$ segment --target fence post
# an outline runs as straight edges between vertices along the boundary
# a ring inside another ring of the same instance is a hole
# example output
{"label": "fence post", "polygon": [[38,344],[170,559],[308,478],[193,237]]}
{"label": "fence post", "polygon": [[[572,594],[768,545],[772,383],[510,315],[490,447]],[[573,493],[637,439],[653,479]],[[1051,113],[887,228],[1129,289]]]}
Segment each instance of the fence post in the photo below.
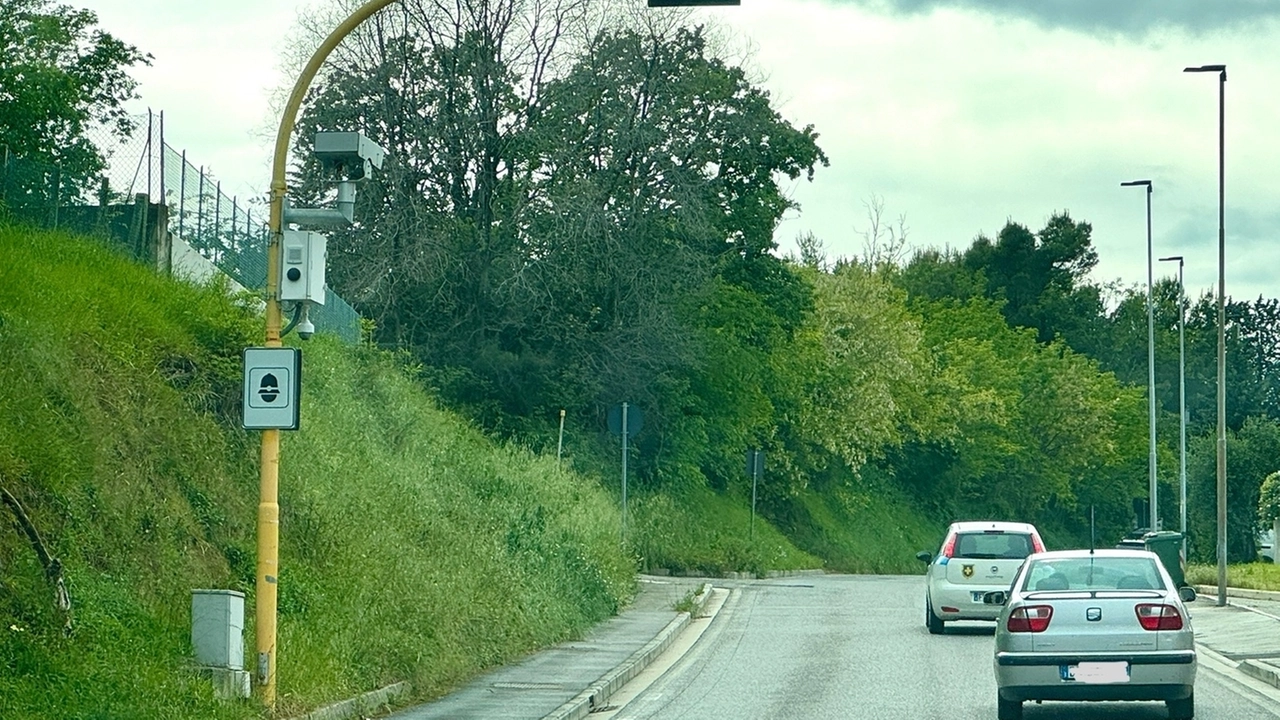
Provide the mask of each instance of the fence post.
{"label": "fence post", "polygon": [[149,200],[152,195],[152,169],[153,159],[152,155],[153,149],[153,115],[151,109],[148,107],[148,131],[146,145],[147,181],[147,195]]}
{"label": "fence post", "polygon": [[58,228],[60,197],[61,173],[61,167],[59,163],[54,166],[53,180],[52,211],[52,220],[51,224],[54,229]]}
{"label": "fence post", "polygon": [[203,247],[203,219],[204,221],[203,208],[205,195],[204,190],[205,177],[203,171],[203,165],[199,170],[199,186],[198,197],[197,220],[197,228],[196,235],[197,247]]}
{"label": "fence post", "polygon": [[165,152],[166,148],[164,140],[164,113],[162,109],[159,114],[159,134],[160,138],[159,159],[160,185],[160,203],[167,205],[167,198]]}
{"label": "fence post", "polygon": [[99,203],[98,222],[99,228],[109,234],[108,216],[109,192],[109,181],[107,177],[103,176],[100,183],[98,197]]}
{"label": "fence post", "polygon": [[3,161],[3,176],[0,180],[0,201],[7,201],[8,178],[10,161],[10,150],[7,144],[4,146]]}
{"label": "fence post", "polygon": [[221,237],[220,210],[222,197],[219,180],[216,182],[214,200],[215,204],[214,231],[214,238],[216,242],[217,248],[214,253],[215,262],[221,261],[223,255],[222,250],[226,245]]}
{"label": "fence post", "polygon": [[185,212],[185,191],[187,164],[186,159],[186,154],[184,149],[181,156],[180,194],[179,203],[179,216],[178,220],[179,226],[179,237],[185,238],[184,228]]}

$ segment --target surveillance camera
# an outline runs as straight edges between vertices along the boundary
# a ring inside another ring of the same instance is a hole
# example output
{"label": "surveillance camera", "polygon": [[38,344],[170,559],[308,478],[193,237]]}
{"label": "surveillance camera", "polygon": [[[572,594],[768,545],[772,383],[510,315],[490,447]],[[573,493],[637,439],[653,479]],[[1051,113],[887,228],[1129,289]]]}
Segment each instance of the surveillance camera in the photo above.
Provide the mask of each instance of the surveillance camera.
{"label": "surveillance camera", "polygon": [[299,337],[303,340],[309,340],[313,335],[315,331],[315,325],[308,319],[304,319],[297,325],[296,329]]}
{"label": "surveillance camera", "polygon": [[315,137],[313,152],[323,168],[342,180],[360,180],[366,178],[373,170],[382,168],[385,150],[359,132],[318,132]]}

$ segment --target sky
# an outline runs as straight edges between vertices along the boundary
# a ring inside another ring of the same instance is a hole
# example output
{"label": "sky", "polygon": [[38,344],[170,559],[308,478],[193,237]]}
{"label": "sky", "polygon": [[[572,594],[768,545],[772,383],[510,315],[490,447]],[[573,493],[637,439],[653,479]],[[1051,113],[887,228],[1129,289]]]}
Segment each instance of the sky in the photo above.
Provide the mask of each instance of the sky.
{"label": "sky", "polygon": [[[771,94],[781,115],[796,126],[814,125],[831,165],[818,170],[813,181],[786,181],[784,187],[801,208],[788,214],[775,235],[781,253],[793,252],[797,235],[813,232],[833,257],[861,254],[869,201],[880,198],[885,224],[905,218],[908,248],[965,248],[979,233],[994,237],[1009,219],[1038,231],[1056,211],[1091,224],[1099,262],[1093,281],[1145,286],[1148,271],[1146,205],[1143,188],[1120,187],[1122,180],[1151,179],[1153,256],[1183,255],[1188,295],[1218,291],[1218,75],[1183,73],[1185,66],[1226,64],[1225,107],[1226,291],[1237,300],[1280,297],[1280,43],[1280,2],[1259,0],[742,0],[742,5],[685,11],[723,26],[729,50]],[[268,184],[277,95],[285,84],[282,59],[307,0],[61,0],[97,12],[101,28],[153,55],[153,66],[135,70],[141,96],[131,109],[164,111],[167,142],[219,176],[227,194],[261,195]],[[1155,276],[1176,276],[1176,263],[1154,263]]]}

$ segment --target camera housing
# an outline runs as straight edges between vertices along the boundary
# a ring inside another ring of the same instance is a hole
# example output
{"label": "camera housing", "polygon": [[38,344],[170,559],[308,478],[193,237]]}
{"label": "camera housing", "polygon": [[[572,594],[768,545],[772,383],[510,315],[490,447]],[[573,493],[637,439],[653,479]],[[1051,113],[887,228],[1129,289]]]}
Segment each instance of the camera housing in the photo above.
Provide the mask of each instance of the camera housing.
{"label": "camera housing", "polygon": [[369,176],[373,169],[381,169],[386,151],[380,146],[359,132],[334,132],[322,131],[315,134],[313,153],[324,169],[338,180],[362,180]]}

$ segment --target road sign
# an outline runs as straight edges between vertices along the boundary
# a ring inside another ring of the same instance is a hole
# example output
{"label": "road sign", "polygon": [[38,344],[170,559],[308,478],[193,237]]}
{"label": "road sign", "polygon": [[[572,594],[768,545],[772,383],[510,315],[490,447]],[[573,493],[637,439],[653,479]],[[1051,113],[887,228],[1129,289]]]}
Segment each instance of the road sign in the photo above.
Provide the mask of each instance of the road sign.
{"label": "road sign", "polygon": [[[643,414],[639,407],[629,404],[625,404],[627,409],[627,436],[635,436],[643,426]],[[623,405],[616,405],[609,408],[607,419],[608,429],[613,435],[622,435],[622,413]]]}
{"label": "road sign", "polygon": [[297,430],[299,426],[299,409],[301,362],[301,351],[297,348],[267,348],[256,347],[244,349],[243,419],[242,426],[246,429],[270,429]]}

